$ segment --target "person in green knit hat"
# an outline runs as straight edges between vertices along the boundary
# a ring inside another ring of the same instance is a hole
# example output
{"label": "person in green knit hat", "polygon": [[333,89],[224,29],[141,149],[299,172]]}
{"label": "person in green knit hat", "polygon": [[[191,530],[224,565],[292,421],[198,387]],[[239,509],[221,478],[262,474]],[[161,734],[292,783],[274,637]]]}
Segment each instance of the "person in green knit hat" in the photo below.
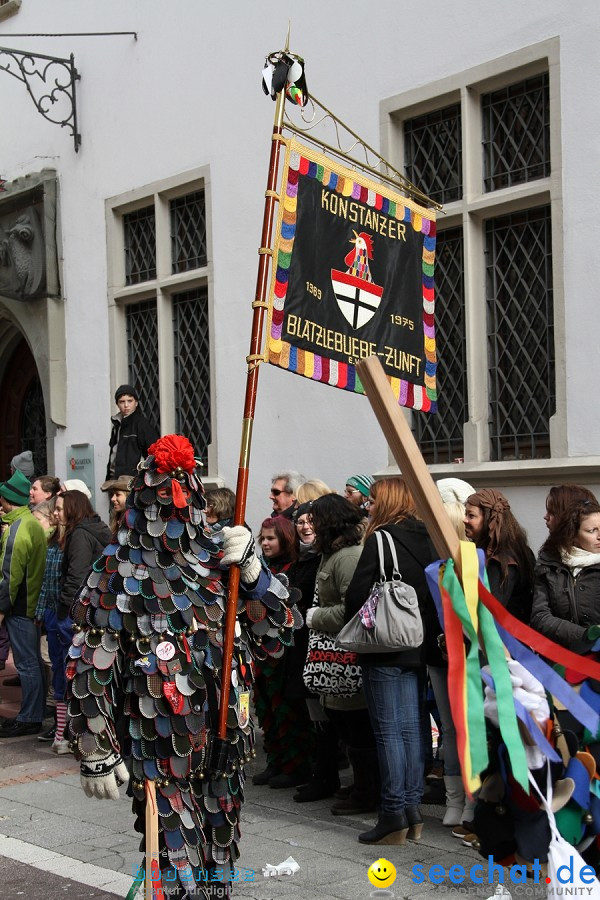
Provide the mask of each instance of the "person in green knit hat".
{"label": "person in green knit hat", "polygon": [[0,622],[6,623],[16,668],[21,680],[22,696],[21,707],[16,719],[6,719],[0,728],[0,738],[34,734],[41,730],[45,704],[45,687],[43,663],[40,652],[38,631],[34,621],[36,603],[42,583],[46,556],[46,538],[40,523],[35,519],[28,507],[31,483],[23,473],[18,470],[5,482],[0,484],[0,498],[2,533],[0,548]]}

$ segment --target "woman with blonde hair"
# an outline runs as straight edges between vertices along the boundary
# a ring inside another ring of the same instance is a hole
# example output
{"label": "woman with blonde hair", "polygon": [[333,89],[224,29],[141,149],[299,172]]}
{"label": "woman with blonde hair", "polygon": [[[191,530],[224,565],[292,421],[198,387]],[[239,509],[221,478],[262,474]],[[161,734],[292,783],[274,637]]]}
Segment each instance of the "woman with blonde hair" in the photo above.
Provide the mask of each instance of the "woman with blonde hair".
{"label": "woman with blonde hair", "polygon": [[328,485],[319,479],[312,479],[301,484],[297,490],[296,494],[298,505],[313,501],[320,497],[334,492]]}
{"label": "woman with blonde hair", "polygon": [[[381,779],[381,795],[378,821],[372,829],[359,835],[359,842],[369,844],[403,844],[407,837],[419,840],[423,822],[419,808],[423,793],[423,744],[421,710],[421,681],[424,671],[424,646],[387,653],[360,654],[364,691],[376,742]],[[424,568],[437,558],[423,522],[419,520],[414,499],[402,477],[378,479],[371,487],[368,503],[370,517],[362,554],[346,594],[346,622],[360,609],[380,575],[379,555],[375,532],[385,530],[392,538],[403,580],[414,587],[422,610],[432,601],[427,587]],[[393,564],[390,548],[384,539],[384,566],[386,578],[392,578]]]}

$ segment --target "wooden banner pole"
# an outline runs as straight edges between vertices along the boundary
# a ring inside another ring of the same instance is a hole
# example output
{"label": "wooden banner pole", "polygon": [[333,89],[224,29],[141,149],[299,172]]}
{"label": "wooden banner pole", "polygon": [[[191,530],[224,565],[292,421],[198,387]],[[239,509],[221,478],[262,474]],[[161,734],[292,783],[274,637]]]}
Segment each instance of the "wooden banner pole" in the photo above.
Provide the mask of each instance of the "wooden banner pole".
{"label": "wooden banner pole", "polygon": [[415,500],[419,515],[425,524],[437,551],[442,559],[452,558],[460,576],[460,541],[443,505],[441,498],[417,444],[394,394],[378,357],[372,356],[358,363],[357,370],[367,396],[400,470]]}
{"label": "wooden banner pole", "polygon": [[158,816],[155,784],[153,780],[146,778],[145,785],[146,800],[145,817],[145,885],[144,900],[163,900],[164,896],[160,879],[158,826]]}
{"label": "wooden banner pole", "polygon": [[[251,442],[259,374],[259,361],[262,356],[262,340],[265,314],[268,298],[271,246],[275,208],[278,198],[277,187],[282,128],[285,100],[285,90],[277,94],[263,221],[259,260],[248,364],[240,455],[236,491],[236,501],[234,515],[234,525],[244,525],[248,485]],[[223,652],[218,732],[220,738],[225,739],[226,735],[231,672],[231,665],[240,579],[239,566],[232,566],[230,570]]]}

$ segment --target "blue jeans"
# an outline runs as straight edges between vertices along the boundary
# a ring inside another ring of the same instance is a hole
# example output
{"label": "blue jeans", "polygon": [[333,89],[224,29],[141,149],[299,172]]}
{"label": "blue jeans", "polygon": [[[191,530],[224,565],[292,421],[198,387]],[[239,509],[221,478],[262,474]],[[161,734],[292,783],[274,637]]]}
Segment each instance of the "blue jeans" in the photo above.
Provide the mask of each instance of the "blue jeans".
{"label": "blue jeans", "polygon": [[382,815],[395,815],[408,806],[418,805],[422,799],[423,789],[423,746],[421,724],[419,680],[417,670],[395,666],[380,666],[362,665],[363,687],[375,737],[381,778],[381,800],[380,811]]}
{"label": "blue jeans", "polygon": [[8,616],[5,620],[7,627],[15,665],[21,680],[21,691],[22,695],[21,706],[17,718],[18,722],[31,723],[41,723],[44,719],[46,689],[44,668],[40,650],[40,635],[37,627],[32,619],[20,616]]}
{"label": "blue jeans", "polygon": [[64,620],[59,620],[54,609],[47,608],[44,614],[44,625],[46,629],[48,645],[48,651],[52,668],[52,682],[54,698],[57,702],[64,702],[66,689],[66,666],[68,658],[68,651],[71,644],[73,635],[72,628],[72,620],[69,615]]}

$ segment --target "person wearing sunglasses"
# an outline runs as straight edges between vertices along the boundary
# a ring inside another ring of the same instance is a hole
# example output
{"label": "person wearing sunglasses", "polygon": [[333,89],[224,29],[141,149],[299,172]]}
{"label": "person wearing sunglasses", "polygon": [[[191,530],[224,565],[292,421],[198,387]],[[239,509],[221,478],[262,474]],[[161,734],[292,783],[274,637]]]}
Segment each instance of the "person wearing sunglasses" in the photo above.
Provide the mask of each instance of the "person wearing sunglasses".
{"label": "person wearing sunglasses", "polygon": [[271,485],[270,498],[273,507],[272,516],[274,517],[282,515],[291,520],[295,508],[297,504],[296,496],[296,492],[298,488],[305,480],[304,476],[294,470],[277,474],[273,476]]}

